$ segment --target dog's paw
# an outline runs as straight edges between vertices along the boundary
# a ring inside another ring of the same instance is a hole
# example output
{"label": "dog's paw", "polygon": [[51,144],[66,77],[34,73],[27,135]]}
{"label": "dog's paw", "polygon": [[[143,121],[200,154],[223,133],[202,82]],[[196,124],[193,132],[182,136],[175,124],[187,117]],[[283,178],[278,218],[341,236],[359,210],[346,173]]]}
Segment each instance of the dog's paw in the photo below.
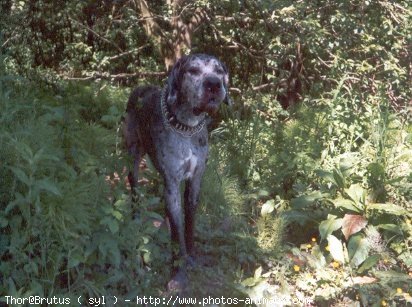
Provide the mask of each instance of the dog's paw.
{"label": "dog's paw", "polygon": [[186,288],[188,284],[188,280],[186,272],[182,270],[179,270],[172,278],[168,283],[167,287],[168,289],[168,291],[173,292],[182,293]]}
{"label": "dog's paw", "polygon": [[187,259],[186,258],[188,268],[190,269],[194,268],[198,265],[197,260],[194,256],[188,256]]}

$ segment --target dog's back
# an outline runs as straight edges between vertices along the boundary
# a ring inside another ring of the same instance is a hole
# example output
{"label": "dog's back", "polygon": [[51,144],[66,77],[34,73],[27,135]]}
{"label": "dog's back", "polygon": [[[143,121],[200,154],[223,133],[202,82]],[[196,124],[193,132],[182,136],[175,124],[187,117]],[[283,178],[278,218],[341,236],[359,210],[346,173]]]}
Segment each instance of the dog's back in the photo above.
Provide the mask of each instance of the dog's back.
{"label": "dog's back", "polygon": [[142,104],[144,100],[149,101],[151,100],[149,99],[143,99],[147,96],[152,95],[157,92],[160,91],[160,88],[156,86],[148,85],[144,85],[146,86],[139,86],[134,89],[130,95],[128,101],[126,111],[128,112],[126,113],[133,112],[138,108],[139,108],[139,104]]}
{"label": "dog's back", "polygon": [[147,114],[154,114],[156,108],[155,104],[157,100],[152,98],[153,95],[159,95],[160,91],[159,87],[147,85],[149,86],[140,86],[134,89],[129,97],[126,110],[123,127],[123,133],[127,149],[130,154],[135,155],[137,149],[136,146],[141,147],[143,140],[139,141],[139,132],[148,128],[150,123],[148,121],[154,118],[152,118],[147,116]]}

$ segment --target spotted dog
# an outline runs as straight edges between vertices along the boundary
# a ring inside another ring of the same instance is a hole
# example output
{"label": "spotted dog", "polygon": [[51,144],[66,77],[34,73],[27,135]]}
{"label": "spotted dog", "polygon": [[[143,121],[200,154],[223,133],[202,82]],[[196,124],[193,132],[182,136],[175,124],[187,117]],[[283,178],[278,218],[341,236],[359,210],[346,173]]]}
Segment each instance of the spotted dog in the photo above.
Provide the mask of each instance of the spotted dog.
{"label": "spotted dog", "polygon": [[[137,87],[131,94],[128,101],[123,130],[128,151],[134,158],[133,170],[129,174],[129,181],[132,188],[136,188],[139,164],[142,157],[147,154],[163,178],[164,182],[164,194],[167,216],[170,223],[172,240],[179,244],[180,266],[174,271],[172,279],[169,283],[169,288],[179,288],[187,282],[186,268],[193,262],[195,214],[199,199],[200,186],[208,155],[208,134],[206,126],[206,120],[207,114],[214,115],[222,101],[229,103],[228,92],[228,72],[223,63],[213,56],[202,54],[194,54],[180,58],[173,67],[163,88],[152,86]],[[180,185],[185,181],[184,204],[183,209],[181,204]]]}

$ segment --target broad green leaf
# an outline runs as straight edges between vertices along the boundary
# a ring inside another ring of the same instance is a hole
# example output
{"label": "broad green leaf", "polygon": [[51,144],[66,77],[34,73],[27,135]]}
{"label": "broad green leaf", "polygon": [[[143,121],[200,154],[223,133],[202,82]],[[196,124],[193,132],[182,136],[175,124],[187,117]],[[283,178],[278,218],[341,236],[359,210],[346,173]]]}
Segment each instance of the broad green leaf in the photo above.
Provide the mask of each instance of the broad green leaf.
{"label": "broad green leaf", "polygon": [[347,199],[343,198],[337,198],[330,201],[338,208],[342,208],[359,213],[363,211],[359,209],[352,200]]}
{"label": "broad green leaf", "polygon": [[358,266],[363,262],[365,261],[368,256],[368,255],[370,248],[369,244],[366,238],[364,238],[362,234],[356,234],[351,237],[348,244],[348,251],[350,262],[353,266],[357,267]]}
{"label": "broad green leaf", "polygon": [[410,281],[411,277],[407,274],[398,272],[396,271],[391,270],[389,271],[377,271],[373,273],[380,279],[385,281],[385,282],[389,281],[394,282],[401,282]]}
{"label": "broad green leaf", "polygon": [[316,175],[324,179],[329,182],[334,183],[336,186],[336,183],[333,175],[332,172],[321,170],[316,170]]}
{"label": "broad green leaf", "polygon": [[342,225],[342,218],[336,219],[336,217],[329,217],[328,219],[321,222],[319,226],[319,230],[321,238],[321,240],[324,240],[326,238],[335,231],[339,229]]}
{"label": "broad green leaf", "polygon": [[156,212],[150,211],[149,211],[145,212],[145,214],[146,216],[151,218],[154,219],[161,221],[165,220],[164,219],[164,217],[158,213]]}
{"label": "broad green leaf", "polygon": [[346,185],[346,181],[340,170],[334,169],[333,172],[333,177],[335,182],[337,186],[338,187],[342,189],[345,188]]}
{"label": "broad green leaf", "polygon": [[396,205],[389,203],[374,203],[372,204],[368,204],[367,209],[370,210],[375,210],[382,211],[385,213],[395,215],[411,215],[411,213],[407,211],[403,208],[397,205]]}
{"label": "broad green leaf", "polygon": [[107,226],[113,235],[119,231],[119,224],[116,219],[109,217],[104,217],[100,223]]}
{"label": "broad green leaf", "polygon": [[377,226],[378,228],[390,231],[398,234],[402,234],[403,233],[401,229],[400,225],[394,224],[381,224]]}
{"label": "broad green leaf", "polygon": [[315,201],[324,197],[322,195],[319,191],[315,191],[309,194],[300,196],[291,200],[291,204],[294,209],[301,209],[306,207],[310,205]]}
{"label": "broad green leaf", "polygon": [[116,210],[113,210],[112,214],[117,220],[121,221],[123,219],[123,215],[120,211]]}
{"label": "broad green leaf", "polygon": [[263,216],[269,214],[274,211],[275,207],[275,203],[274,199],[273,199],[266,201],[263,205],[261,211],[261,215]]}
{"label": "broad green leaf", "polygon": [[365,228],[368,223],[366,219],[363,216],[359,215],[345,214],[342,225],[342,231],[344,235],[346,240],[348,240],[350,236],[358,232],[364,228]]}
{"label": "broad green leaf", "polygon": [[366,192],[359,184],[353,184],[347,189],[345,189],[345,191],[350,198],[354,201],[356,205],[362,209],[363,209],[363,205],[365,204],[365,200]]}
{"label": "broad green leaf", "polygon": [[284,212],[281,214],[283,218],[284,218],[290,222],[295,222],[302,226],[303,225],[309,221],[315,221],[315,219],[307,214],[308,213],[300,212],[297,210],[291,210],[293,211],[288,211]]}
{"label": "broad green leaf", "polygon": [[359,274],[362,274],[370,269],[378,263],[381,258],[381,255],[377,254],[376,254],[368,257],[362,264],[359,268],[358,271]]}
{"label": "broad green leaf", "polygon": [[329,235],[327,238],[330,254],[332,255],[333,259],[342,263],[346,262],[345,261],[344,252],[342,243],[339,239],[332,235]]}
{"label": "broad green leaf", "polygon": [[357,153],[349,152],[344,154],[340,155],[339,169],[343,175],[345,177],[350,176],[351,172],[352,174],[353,167],[359,160]]}

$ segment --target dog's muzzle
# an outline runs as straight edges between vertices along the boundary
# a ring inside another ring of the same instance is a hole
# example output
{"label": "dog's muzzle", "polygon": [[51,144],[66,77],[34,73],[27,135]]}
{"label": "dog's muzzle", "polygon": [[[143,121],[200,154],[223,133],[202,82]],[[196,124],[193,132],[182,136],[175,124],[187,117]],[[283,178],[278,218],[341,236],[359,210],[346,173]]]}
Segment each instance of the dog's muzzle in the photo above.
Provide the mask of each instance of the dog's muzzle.
{"label": "dog's muzzle", "polygon": [[202,86],[203,86],[203,95],[200,106],[194,108],[193,112],[195,115],[199,115],[204,112],[208,113],[208,114],[212,115],[217,112],[219,106],[224,99],[226,95],[226,91],[221,80],[215,76],[209,76],[204,79]]}

